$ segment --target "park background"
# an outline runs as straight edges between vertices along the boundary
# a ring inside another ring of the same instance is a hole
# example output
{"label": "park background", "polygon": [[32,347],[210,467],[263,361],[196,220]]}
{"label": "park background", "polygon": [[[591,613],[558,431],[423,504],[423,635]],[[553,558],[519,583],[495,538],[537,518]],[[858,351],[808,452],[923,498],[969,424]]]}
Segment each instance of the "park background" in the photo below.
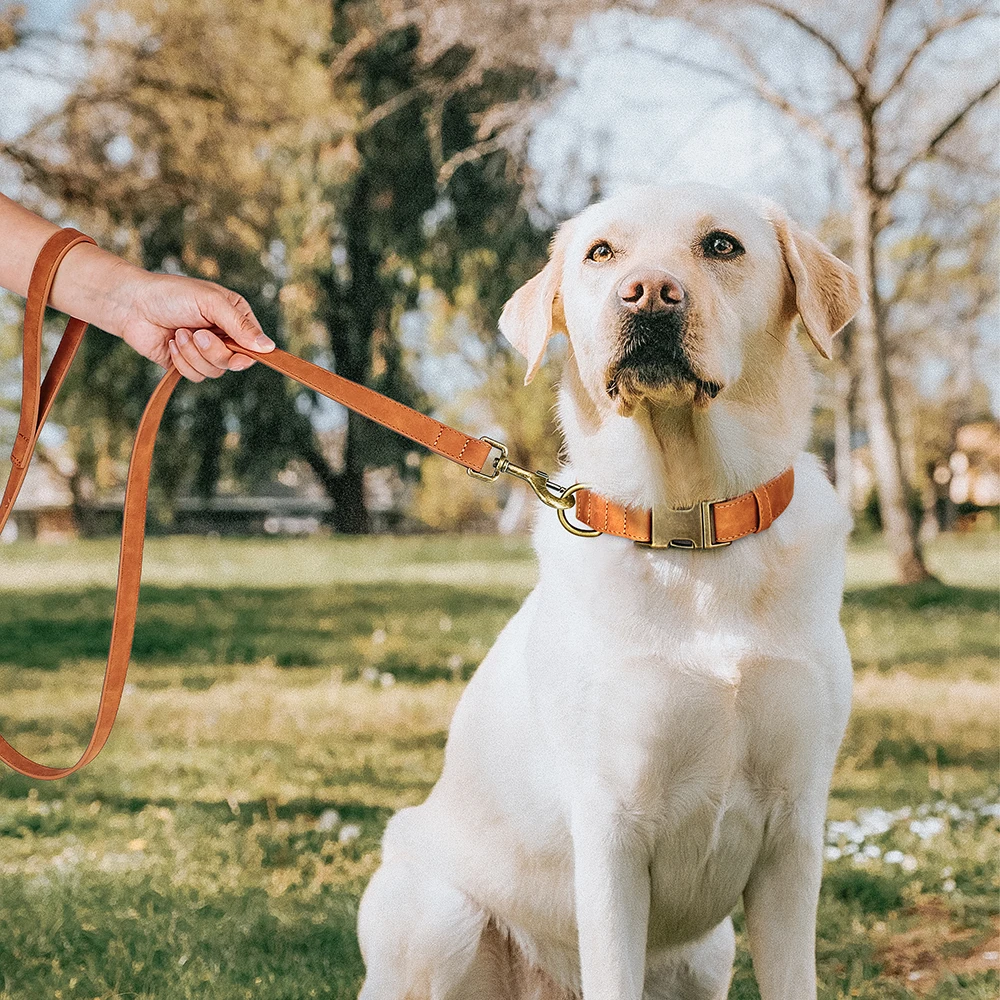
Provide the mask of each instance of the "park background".
{"label": "park background", "polygon": [[[856,267],[868,302],[819,371],[814,449],[856,518],[843,616],[856,667],[855,710],[833,784],[819,938],[821,998],[994,997],[1000,987],[997,584],[1000,577],[1000,341],[997,328],[998,68],[996,7],[948,0],[601,2],[594,0],[299,0],[42,0],[0,3],[0,191],[148,267],[216,280],[245,294],[268,332],[292,351],[472,431],[500,436],[529,467],[558,468],[558,434],[550,416],[559,357],[531,384],[495,329],[502,302],[541,266],[553,226],[601,195],[647,181],[707,180],[772,196]],[[535,512],[522,487],[490,488],[262,367],[177,391],[158,443],[144,584],[129,687],[114,737],[95,765],[63,782],[36,785],[9,772],[0,777],[0,1000],[354,997],[362,972],[353,929],[358,895],[377,863],[379,834],[392,810],[423,799],[439,771],[449,717],[464,683],[531,586],[536,571],[526,534]],[[46,763],[74,760],[89,732],[108,638],[123,481],[132,433],[158,370],[104,333],[91,331],[46,433],[0,555],[0,732]],[[17,421],[21,301],[0,297],[0,447],[9,444]],[[758,996],[742,940],[732,998]]]}

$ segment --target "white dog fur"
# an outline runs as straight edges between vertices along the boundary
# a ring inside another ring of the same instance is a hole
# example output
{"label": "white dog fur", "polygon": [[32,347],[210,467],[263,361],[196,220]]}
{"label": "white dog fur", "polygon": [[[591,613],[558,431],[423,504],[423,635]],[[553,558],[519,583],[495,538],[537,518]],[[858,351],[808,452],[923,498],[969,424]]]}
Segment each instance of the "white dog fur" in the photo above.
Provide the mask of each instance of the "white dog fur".
{"label": "white dog fur", "polygon": [[[811,365],[793,330],[796,315],[822,355],[860,304],[853,273],[775,206],[699,185],[637,189],[587,209],[559,230],[548,266],[514,295],[504,311],[500,330],[528,359],[530,381],[554,332],[570,339],[558,409],[568,461],[558,481],[582,481],[623,504],[646,507],[737,496],[795,465],[795,498],[769,529],[718,550],[650,549],[621,538],[574,538],[542,509],[534,536],[540,581],[470,681],[452,720],[442,776],[423,805],[398,812],[385,831],[382,862],[360,904],[359,937],[368,972],[361,1000],[716,1000],[727,995],[735,950],[730,912],[743,897],[750,948],[763,1000],[812,1000],[816,995],[814,939],[826,801],[834,761],[850,711],[851,665],[839,616],[849,518],[806,445],[812,401]],[[638,268],[665,269],[685,287],[689,305],[683,338],[693,372],[722,388],[713,400],[690,382],[651,387],[632,382],[609,395],[609,370],[618,345],[618,282]],[[746,252],[725,261],[705,255],[704,238],[716,230],[737,238]],[[609,244],[611,258],[588,258],[597,242]]]}

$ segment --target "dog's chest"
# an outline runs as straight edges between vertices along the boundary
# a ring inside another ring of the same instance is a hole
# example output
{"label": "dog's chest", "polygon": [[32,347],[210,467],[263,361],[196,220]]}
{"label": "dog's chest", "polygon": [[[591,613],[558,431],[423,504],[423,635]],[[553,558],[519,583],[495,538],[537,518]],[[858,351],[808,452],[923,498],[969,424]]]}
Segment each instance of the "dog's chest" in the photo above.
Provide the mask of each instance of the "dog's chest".
{"label": "dog's chest", "polygon": [[698,580],[681,590],[643,580],[632,588],[626,579],[609,599],[589,602],[585,622],[567,632],[580,638],[574,653],[589,671],[577,709],[566,716],[579,722],[568,735],[579,776],[596,776],[595,793],[612,802],[621,836],[635,839],[650,854],[651,889],[650,942],[675,943],[708,930],[733,909],[762,846],[767,824],[808,782],[808,721],[824,699],[819,674],[768,619],[767,596],[747,587],[738,597],[720,598],[723,583]]}
{"label": "dog's chest", "polygon": [[[651,878],[650,945],[680,943],[709,930],[735,907],[763,844],[769,820],[781,816],[807,780],[800,763],[807,755],[796,705],[805,699],[793,689],[787,701],[766,689],[781,686],[802,664],[765,662],[755,655],[718,643],[711,654],[711,671],[697,669],[697,657],[692,656],[690,672],[680,671],[666,677],[652,667],[634,662],[628,693],[619,689],[605,720],[604,738],[595,739],[586,749],[590,759],[581,763],[584,771],[594,769],[617,814],[615,828],[649,853]],[[777,671],[766,684],[758,681],[757,673]]]}

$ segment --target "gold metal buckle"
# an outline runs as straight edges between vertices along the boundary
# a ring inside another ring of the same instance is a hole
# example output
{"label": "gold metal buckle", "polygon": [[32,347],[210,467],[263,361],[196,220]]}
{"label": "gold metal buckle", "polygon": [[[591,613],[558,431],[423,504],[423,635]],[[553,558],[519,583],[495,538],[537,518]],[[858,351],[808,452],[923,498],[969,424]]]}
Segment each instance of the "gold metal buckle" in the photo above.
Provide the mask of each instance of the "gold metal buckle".
{"label": "gold metal buckle", "polygon": [[687,508],[654,507],[651,516],[651,539],[649,543],[642,543],[654,548],[670,547],[696,549],[707,549],[728,546],[731,542],[717,542],[714,537],[713,522],[711,509],[713,501],[702,501]]}
{"label": "gold metal buckle", "polygon": [[501,474],[506,473],[527,483],[542,503],[561,512],[572,506],[574,502],[572,496],[579,486],[567,488],[550,481],[546,473],[538,471],[532,472],[509,461],[507,445],[488,437],[484,436],[480,439],[489,444],[501,453],[492,461],[493,474],[467,469],[470,476],[487,481],[495,481]]}

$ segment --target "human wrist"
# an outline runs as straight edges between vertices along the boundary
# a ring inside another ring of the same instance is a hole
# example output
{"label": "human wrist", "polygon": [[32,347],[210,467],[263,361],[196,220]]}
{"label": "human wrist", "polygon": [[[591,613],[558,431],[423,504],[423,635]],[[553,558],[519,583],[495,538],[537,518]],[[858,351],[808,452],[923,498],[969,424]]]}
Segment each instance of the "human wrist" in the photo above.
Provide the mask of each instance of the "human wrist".
{"label": "human wrist", "polygon": [[68,252],[57,273],[49,302],[55,308],[117,336],[122,335],[137,281],[146,272],[124,260],[91,244],[81,244]]}

